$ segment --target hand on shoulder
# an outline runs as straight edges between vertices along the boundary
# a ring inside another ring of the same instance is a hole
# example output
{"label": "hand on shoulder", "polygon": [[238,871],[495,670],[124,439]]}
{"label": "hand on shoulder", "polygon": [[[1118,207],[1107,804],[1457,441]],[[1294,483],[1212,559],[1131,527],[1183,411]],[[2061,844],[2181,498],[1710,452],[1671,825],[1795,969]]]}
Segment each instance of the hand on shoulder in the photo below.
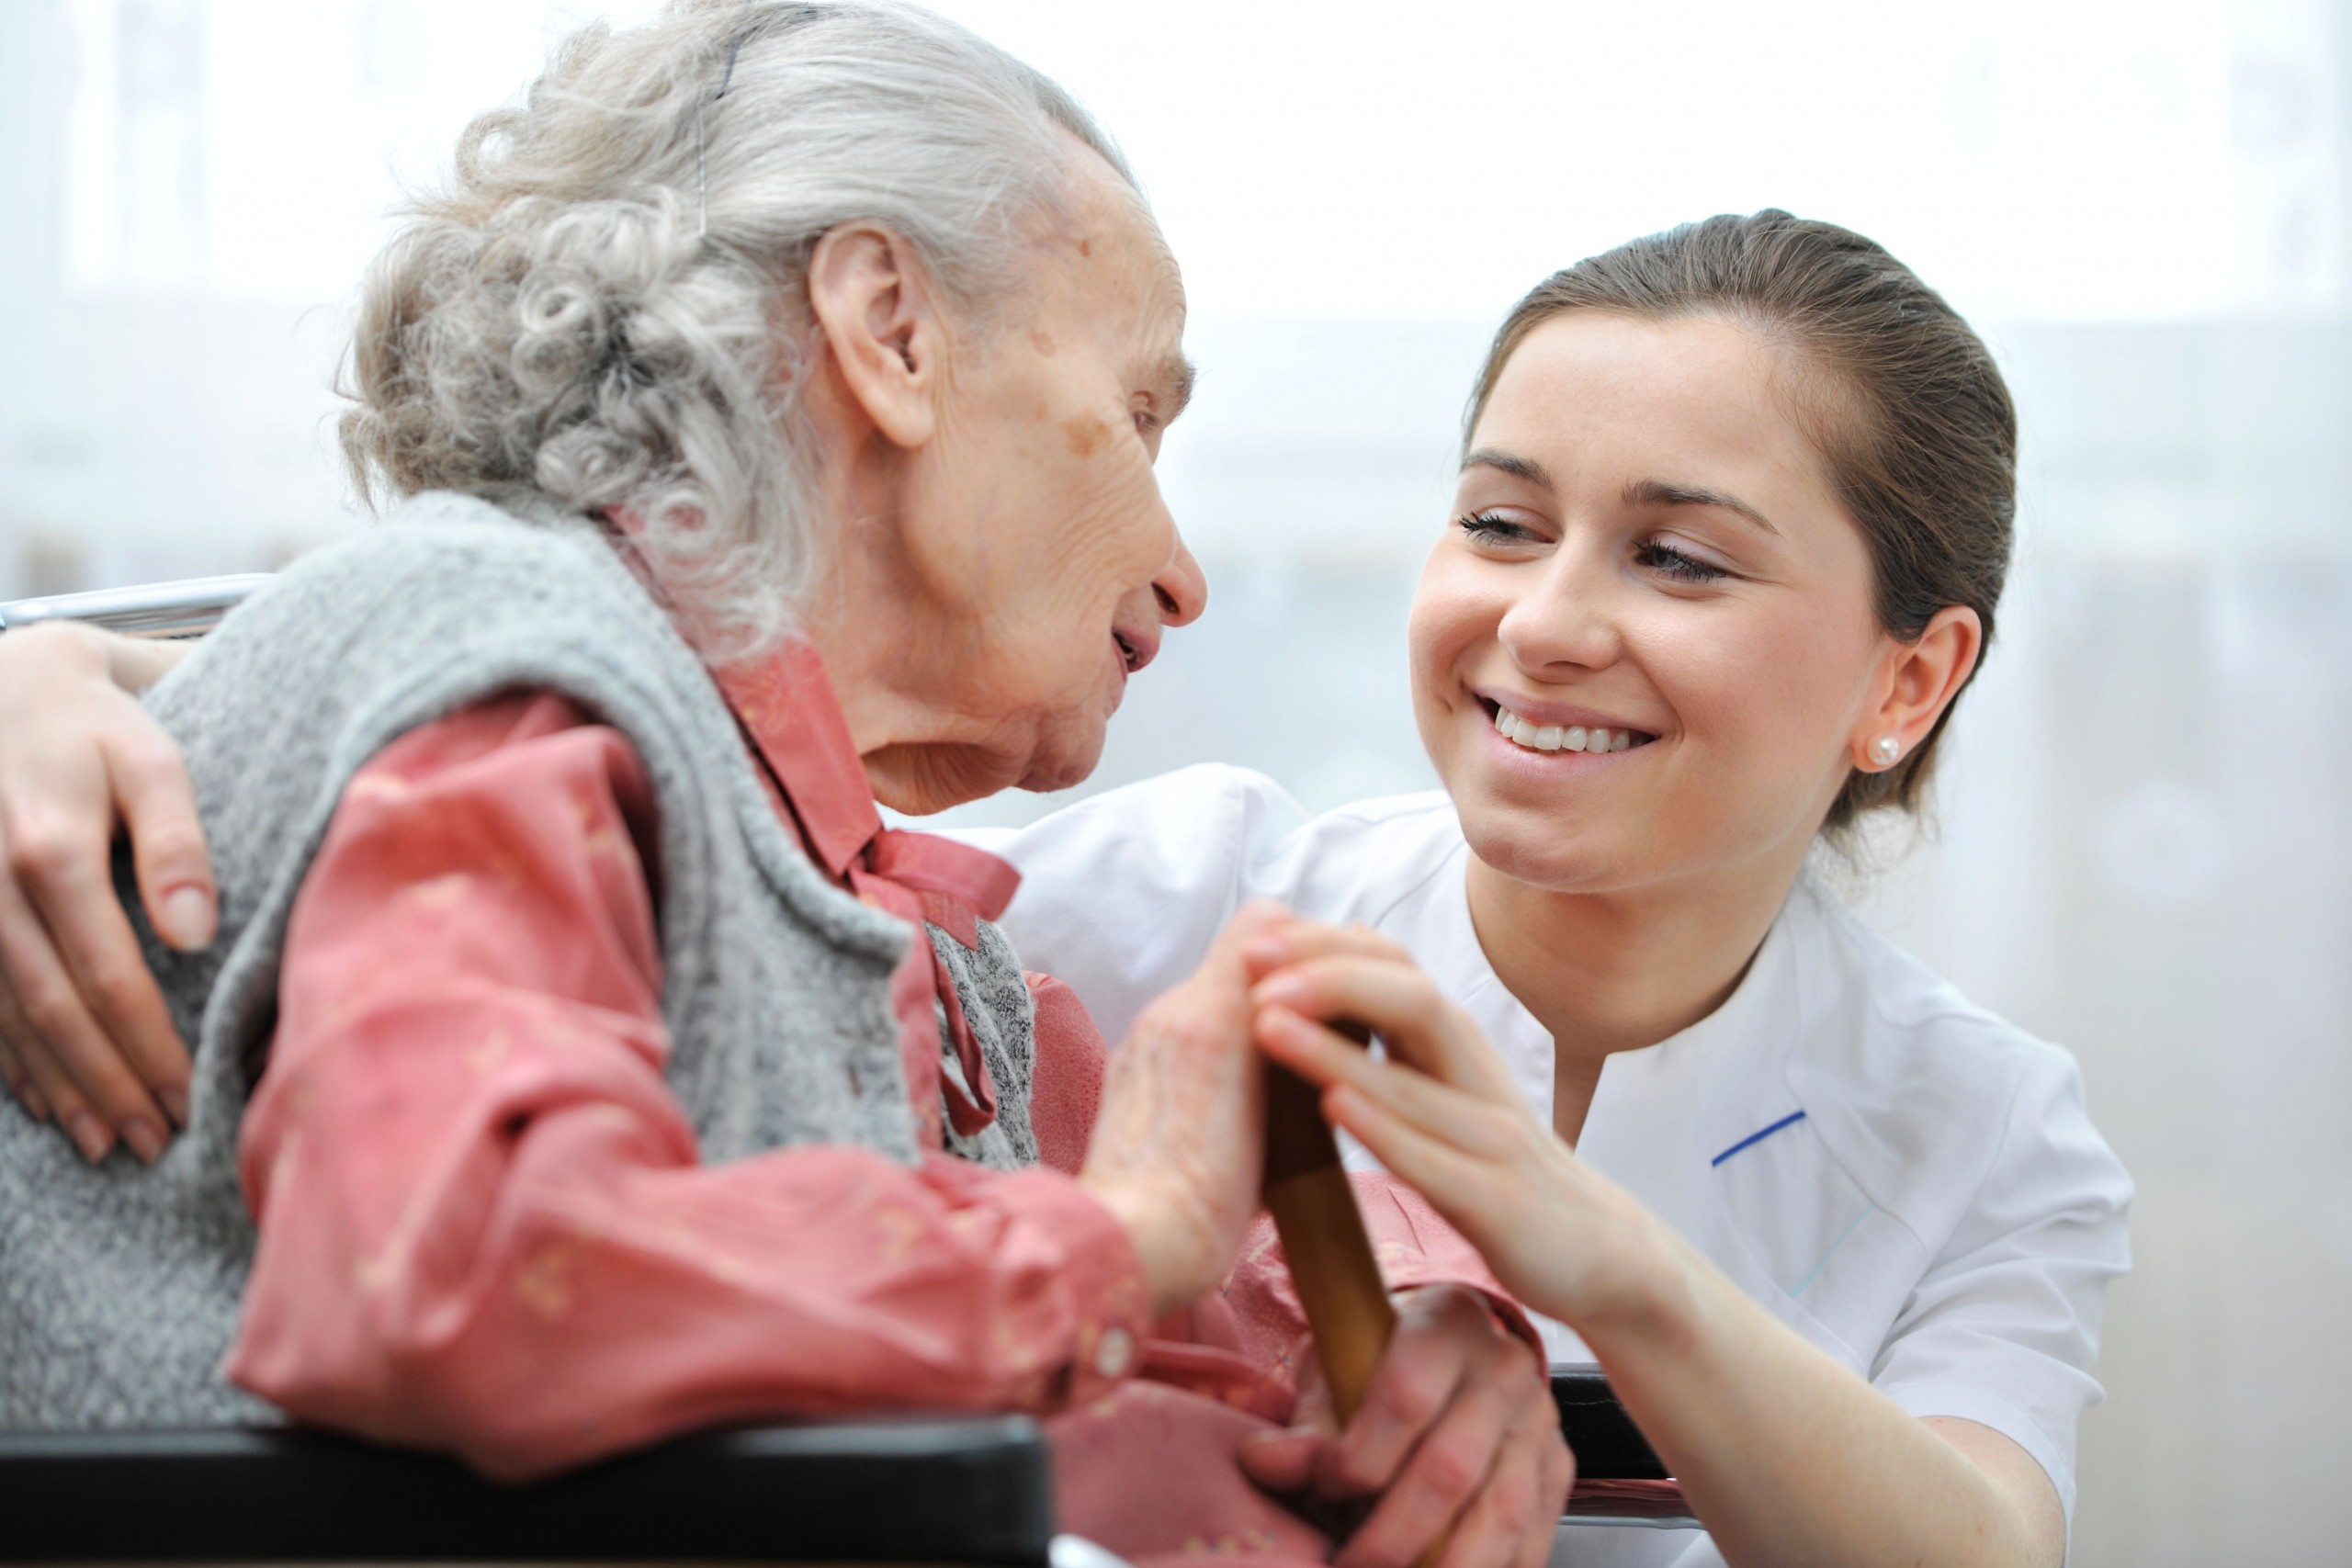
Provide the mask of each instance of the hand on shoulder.
{"label": "hand on shoulder", "polygon": [[134,695],[177,661],[174,652],[63,624],[12,633],[0,641],[0,1078],[34,1116],[54,1120],[90,1160],[104,1158],[119,1140],[152,1162],[176,1123],[185,1122],[190,1064],[112,881],[112,845],[119,827],[129,833],[141,899],[157,931],[175,946],[192,951],[210,942],[218,919],[213,882],[189,780],[175,746]]}

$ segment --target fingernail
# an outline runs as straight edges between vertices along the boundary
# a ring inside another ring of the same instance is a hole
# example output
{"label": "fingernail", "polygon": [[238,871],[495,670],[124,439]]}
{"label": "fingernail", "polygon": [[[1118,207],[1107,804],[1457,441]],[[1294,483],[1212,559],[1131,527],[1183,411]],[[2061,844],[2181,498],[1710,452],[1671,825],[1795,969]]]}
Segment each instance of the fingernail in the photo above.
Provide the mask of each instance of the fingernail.
{"label": "fingernail", "polygon": [[200,949],[210,942],[215,930],[215,902],[209,891],[197,885],[186,885],[167,892],[161,901],[161,933],[169,943],[184,952]]}
{"label": "fingernail", "polygon": [[120,1131],[123,1138],[145,1164],[152,1166],[160,1158],[164,1151],[164,1142],[161,1132],[151,1120],[141,1117],[133,1117],[123,1122]]}
{"label": "fingernail", "polygon": [[38,1085],[28,1079],[21,1091],[26,1108],[38,1122],[48,1123],[53,1120],[53,1110]]}
{"label": "fingernail", "polygon": [[156,1090],[157,1098],[166,1112],[175,1125],[184,1128],[187,1125],[189,1114],[187,1093],[183,1088],[167,1087]]}
{"label": "fingernail", "polygon": [[74,1111],[65,1118],[64,1127],[69,1136],[88,1161],[94,1164],[103,1160],[112,1148],[112,1138],[95,1115],[86,1110]]}

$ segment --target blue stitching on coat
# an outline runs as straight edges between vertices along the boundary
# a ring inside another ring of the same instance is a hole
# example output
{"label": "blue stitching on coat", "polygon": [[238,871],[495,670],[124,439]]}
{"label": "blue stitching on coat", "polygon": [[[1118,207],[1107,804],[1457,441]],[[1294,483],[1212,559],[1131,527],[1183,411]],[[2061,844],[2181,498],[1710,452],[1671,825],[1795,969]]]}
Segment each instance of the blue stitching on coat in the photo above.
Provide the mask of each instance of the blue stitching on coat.
{"label": "blue stitching on coat", "polygon": [[1878,1210],[1878,1205],[1873,1201],[1846,1227],[1798,1284],[1792,1288],[1789,1293],[1792,1297],[1801,1297],[1824,1269],[1830,1259],[1850,1236],[1862,1222]]}
{"label": "blue stitching on coat", "polygon": [[1778,1132],[1806,1119],[1806,1111],[1802,1109],[1742,1139],[1711,1159],[1711,1168],[1720,1166],[1732,1156]]}

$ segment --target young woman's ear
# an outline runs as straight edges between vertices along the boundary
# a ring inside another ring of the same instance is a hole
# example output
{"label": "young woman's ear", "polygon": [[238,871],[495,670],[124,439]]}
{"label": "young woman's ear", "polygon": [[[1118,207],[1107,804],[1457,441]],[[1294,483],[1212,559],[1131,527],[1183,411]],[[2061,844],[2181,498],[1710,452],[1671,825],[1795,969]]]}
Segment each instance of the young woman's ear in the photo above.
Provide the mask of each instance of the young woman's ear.
{"label": "young woman's ear", "polygon": [[943,372],[945,336],[934,290],[910,243],[879,223],[855,222],[834,228],[820,238],[811,255],[808,281],[811,310],[847,393],[884,438],[902,449],[922,446],[937,430],[936,396]]}
{"label": "young woman's ear", "polygon": [[1895,645],[1887,651],[1880,684],[1880,699],[1849,742],[1855,767],[1873,773],[1892,768],[1925,740],[1973,671],[1982,650],[1982,625],[1974,610],[1955,604],[1939,611],[1917,642]]}

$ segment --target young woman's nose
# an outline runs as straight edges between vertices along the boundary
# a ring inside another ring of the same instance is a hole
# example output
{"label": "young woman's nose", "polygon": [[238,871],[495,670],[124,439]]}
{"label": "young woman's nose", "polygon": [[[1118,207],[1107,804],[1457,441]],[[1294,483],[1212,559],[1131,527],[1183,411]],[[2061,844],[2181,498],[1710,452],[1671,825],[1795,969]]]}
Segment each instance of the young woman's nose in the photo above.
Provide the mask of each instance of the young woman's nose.
{"label": "young woman's nose", "polygon": [[1519,667],[1533,675],[1553,670],[1599,669],[1615,660],[1621,649],[1613,593],[1614,580],[1606,564],[1564,550],[1554,557],[1547,568],[1505,612],[1498,632],[1502,644]]}
{"label": "young woman's nose", "polygon": [[1163,625],[1181,627],[1198,619],[1204,610],[1208,592],[1204,574],[1180,535],[1170,562],[1154,580],[1153,587]]}

